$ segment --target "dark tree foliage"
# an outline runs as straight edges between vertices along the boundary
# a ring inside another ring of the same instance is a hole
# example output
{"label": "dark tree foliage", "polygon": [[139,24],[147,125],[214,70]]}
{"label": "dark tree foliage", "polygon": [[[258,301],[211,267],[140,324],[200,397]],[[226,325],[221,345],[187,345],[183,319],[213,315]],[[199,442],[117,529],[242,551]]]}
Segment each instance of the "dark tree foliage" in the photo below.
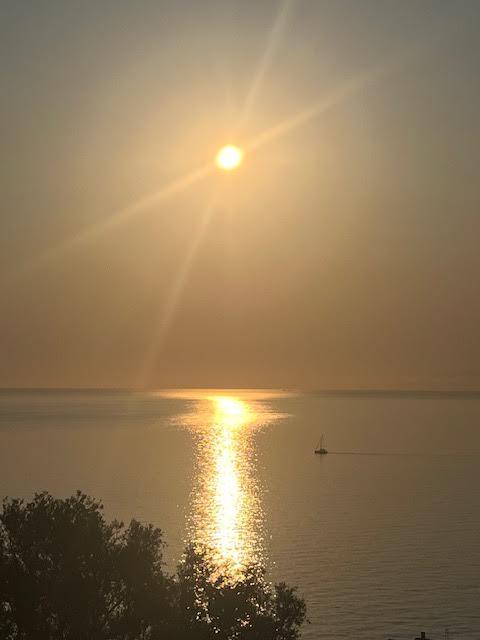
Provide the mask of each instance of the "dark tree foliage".
{"label": "dark tree foliage", "polygon": [[40,493],[29,504],[19,500],[4,501],[0,521],[0,637],[10,639],[60,639],[97,640],[109,638],[144,638],[147,630],[152,637],[166,631],[170,623],[174,594],[171,580],[162,573],[162,540],[160,530],[132,521],[127,529],[119,522],[106,523],[101,504],[81,493],[65,500],[58,500],[46,493]]}
{"label": "dark tree foliage", "polygon": [[128,528],[116,521],[106,522],[101,503],[79,492],[66,500],[56,499],[47,493],[36,494],[32,501],[5,500],[0,515],[0,639],[5,640],[226,640],[296,640],[305,617],[305,604],[290,587],[279,583],[273,590],[265,580],[264,570],[257,566],[246,568],[241,581],[228,580],[209,560],[207,552],[188,547],[175,577],[167,575],[163,568],[163,541],[160,529],[132,520]]}
{"label": "dark tree foliage", "polygon": [[294,640],[299,637],[299,630],[305,618],[305,602],[295,595],[295,590],[282,583],[276,585],[273,591],[266,581],[264,568],[258,565],[252,565],[242,570],[242,581],[235,581],[219,572],[209,559],[211,557],[206,550],[200,551],[191,546],[186,551],[182,562],[178,568],[179,609],[184,612],[182,618],[184,637],[200,640],[214,639],[223,640],[239,639],[244,640]]}

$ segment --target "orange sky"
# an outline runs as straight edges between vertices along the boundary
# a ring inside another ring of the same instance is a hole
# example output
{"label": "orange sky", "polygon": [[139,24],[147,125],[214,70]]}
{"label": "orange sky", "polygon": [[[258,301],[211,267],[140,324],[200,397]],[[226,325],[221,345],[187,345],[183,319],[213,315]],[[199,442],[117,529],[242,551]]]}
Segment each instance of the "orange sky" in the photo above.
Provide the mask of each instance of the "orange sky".
{"label": "orange sky", "polygon": [[[36,2],[3,2],[0,12],[1,105],[0,194],[0,386],[252,387],[480,389],[480,280],[478,167],[480,163],[478,4],[467,1],[455,3],[313,2],[160,2],[51,3],[40,9]],[[213,168],[214,155],[223,143],[249,144],[256,140],[264,141],[247,155],[239,171],[226,175]]]}

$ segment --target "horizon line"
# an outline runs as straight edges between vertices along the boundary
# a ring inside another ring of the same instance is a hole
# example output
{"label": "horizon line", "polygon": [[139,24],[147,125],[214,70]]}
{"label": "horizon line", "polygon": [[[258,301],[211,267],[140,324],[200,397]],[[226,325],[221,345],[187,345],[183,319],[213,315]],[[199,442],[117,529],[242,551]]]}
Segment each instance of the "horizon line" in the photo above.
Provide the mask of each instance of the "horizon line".
{"label": "horizon line", "polygon": [[256,387],[246,386],[167,386],[145,389],[123,386],[13,386],[0,386],[0,392],[44,391],[57,392],[119,392],[142,393],[152,393],[164,391],[204,390],[235,391],[249,390],[282,391],[306,395],[451,395],[466,396],[480,395],[480,389],[465,389],[393,388],[322,388],[317,389],[296,387],[260,386]]}

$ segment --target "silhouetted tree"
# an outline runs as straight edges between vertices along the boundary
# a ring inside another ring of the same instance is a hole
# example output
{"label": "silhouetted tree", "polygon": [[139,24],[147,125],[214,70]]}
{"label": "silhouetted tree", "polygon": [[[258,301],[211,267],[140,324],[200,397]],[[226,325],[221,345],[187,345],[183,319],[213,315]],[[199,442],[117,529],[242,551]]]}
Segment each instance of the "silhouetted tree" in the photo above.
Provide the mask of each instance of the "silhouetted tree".
{"label": "silhouetted tree", "polygon": [[258,564],[242,567],[242,580],[232,579],[227,572],[222,573],[212,561],[207,549],[197,550],[191,545],[186,551],[178,569],[179,604],[184,614],[182,620],[185,637],[195,640],[229,640],[233,639],[252,640],[294,640],[299,637],[299,630],[305,618],[305,602],[295,594],[295,590],[282,583],[277,584],[273,590],[265,579],[265,569]]}
{"label": "silhouetted tree", "polygon": [[132,521],[128,529],[118,522],[106,523],[100,502],[80,493],[61,501],[41,492],[29,504],[19,500],[4,501],[0,521],[0,590],[2,638],[47,640],[54,639],[102,640],[106,638],[144,638],[145,634],[167,629],[172,620],[174,585],[162,572],[162,539],[160,530]]}
{"label": "silhouetted tree", "polygon": [[128,527],[116,521],[108,523],[104,518],[102,504],[79,492],[66,500],[55,499],[47,493],[36,494],[31,503],[13,499],[4,501],[0,517],[0,639],[5,640],[165,640],[295,640],[305,617],[305,603],[284,583],[271,588],[265,580],[264,570],[259,566],[246,567],[241,580],[231,580],[210,561],[207,552],[188,548],[175,576],[167,576],[163,570],[163,541],[160,529],[133,520]]}

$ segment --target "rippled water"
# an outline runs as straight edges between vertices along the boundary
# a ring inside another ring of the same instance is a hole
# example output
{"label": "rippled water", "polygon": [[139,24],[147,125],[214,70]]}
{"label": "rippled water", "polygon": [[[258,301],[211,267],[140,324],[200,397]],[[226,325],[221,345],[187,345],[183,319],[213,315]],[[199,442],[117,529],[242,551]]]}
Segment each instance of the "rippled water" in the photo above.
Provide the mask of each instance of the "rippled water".
{"label": "rippled water", "polygon": [[[304,631],[304,638],[412,639],[424,628],[433,640],[444,638],[444,628],[451,628],[451,638],[480,639],[480,465],[480,398],[473,396],[316,395],[283,397],[261,392],[225,393],[138,394],[95,392],[0,392],[0,494],[30,497],[35,490],[46,489],[63,496],[79,488],[103,499],[109,516],[127,519],[134,517],[154,522],[166,531],[169,565],[173,568],[187,539],[213,547],[217,563],[228,564],[237,574],[251,559],[266,562],[272,579],[296,584],[306,599],[311,623]],[[328,456],[316,456],[312,453],[321,432],[325,432]]]}
{"label": "rippled water", "polygon": [[196,467],[188,518],[188,539],[195,544],[211,549],[212,560],[232,579],[240,579],[246,566],[253,563],[267,564],[265,533],[266,527],[262,491],[258,479],[258,461],[256,455],[256,438],[258,431],[287,416],[273,412],[270,404],[258,400],[253,392],[234,395],[215,393],[197,394],[190,392],[198,400],[189,411],[174,421],[180,426],[186,426],[191,433],[195,444],[194,462]]}

